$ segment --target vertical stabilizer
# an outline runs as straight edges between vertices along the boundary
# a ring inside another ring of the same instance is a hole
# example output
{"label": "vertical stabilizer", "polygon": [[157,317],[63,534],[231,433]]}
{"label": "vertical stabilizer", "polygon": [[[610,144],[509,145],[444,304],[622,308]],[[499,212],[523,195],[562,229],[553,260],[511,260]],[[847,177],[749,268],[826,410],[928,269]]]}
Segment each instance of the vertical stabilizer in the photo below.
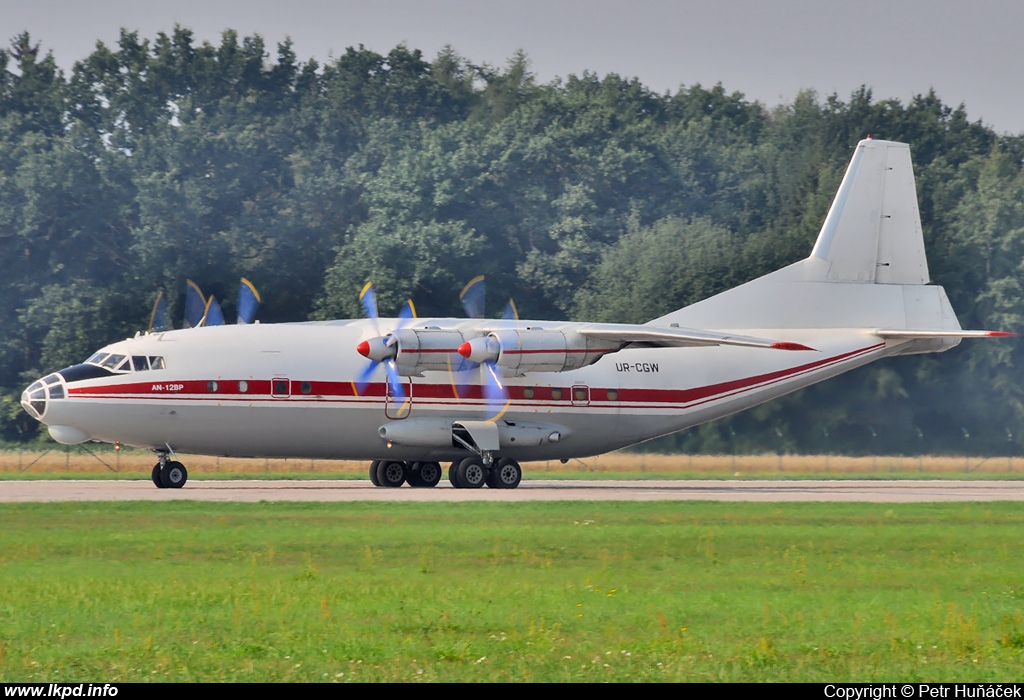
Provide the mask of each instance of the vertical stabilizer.
{"label": "vertical stabilizer", "polygon": [[825,328],[860,328],[908,331],[948,334],[959,335],[960,327],[941,287],[930,285],[909,145],[867,138],[859,143],[809,257],[750,282],[654,320],[649,324],[708,329]]}
{"label": "vertical stabilizer", "polygon": [[867,139],[859,143],[810,256],[826,261],[825,281],[920,285],[929,282],[913,169],[908,144]]}

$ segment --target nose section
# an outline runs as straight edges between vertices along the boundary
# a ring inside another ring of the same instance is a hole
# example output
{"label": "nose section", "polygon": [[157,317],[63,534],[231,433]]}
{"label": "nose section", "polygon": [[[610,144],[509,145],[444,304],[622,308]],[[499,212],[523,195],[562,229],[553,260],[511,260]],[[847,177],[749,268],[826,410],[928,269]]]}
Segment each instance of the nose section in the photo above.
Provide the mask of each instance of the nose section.
{"label": "nose section", "polygon": [[63,380],[58,373],[53,373],[35,382],[25,389],[21,396],[21,403],[25,411],[38,420],[42,421],[46,411],[48,399],[65,399],[65,392]]}
{"label": "nose section", "polygon": [[35,382],[23,391],[21,398],[21,404],[26,412],[34,418],[41,421],[46,409],[46,397],[47,391],[46,387],[41,380]]}

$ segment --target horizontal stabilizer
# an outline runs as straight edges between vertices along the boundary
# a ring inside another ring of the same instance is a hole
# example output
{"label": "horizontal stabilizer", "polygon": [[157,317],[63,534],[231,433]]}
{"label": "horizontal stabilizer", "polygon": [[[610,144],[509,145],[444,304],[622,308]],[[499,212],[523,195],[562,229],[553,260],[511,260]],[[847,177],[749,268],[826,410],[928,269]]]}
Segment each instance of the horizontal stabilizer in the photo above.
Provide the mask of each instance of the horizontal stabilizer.
{"label": "horizontal stabilizer", "polygon": [[900,330],[880,329],[873,333],[883,339],[902,340],[907,340],[937,338],[973,338],[996,337],[1018,337],[1018,334],[1004,331],[976,330]]}
{"label": "horizontal stabilizer", "polygon": [[801,344],[734,334],[727,334],[701,330],[677,328],[654,328],[642,326],[603,324],[595,327],[583,327],[578,332],[583,335],[607,341],[639,345],[649,347],[701,347],[726,345],[772,349],[809,351],[814,349]]}

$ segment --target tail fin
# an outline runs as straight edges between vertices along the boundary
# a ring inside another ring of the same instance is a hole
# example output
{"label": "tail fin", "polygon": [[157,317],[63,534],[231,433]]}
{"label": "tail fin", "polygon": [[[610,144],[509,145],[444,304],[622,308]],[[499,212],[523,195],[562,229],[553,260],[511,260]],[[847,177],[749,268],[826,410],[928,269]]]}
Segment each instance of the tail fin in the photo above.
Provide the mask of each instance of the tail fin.
{"label": "tail fin", "polygon": [[930,285],[909,148],[906,144],[868,139],[859,143],[809,258],[650,322],[661,326],[675,323],[688,328],[739,330],[743,329],[854,328],[876,331],[927,331],[952,338],[942,342],[943,348],[957,344],[960,326],[942,288]]}
{"label": "tail fin", "polygon": [[811,253],[812,257],[826,261],[828,265],[823,282],[925,285],[929,280],[909,145],[900,143],[867,139],[859,143]]}

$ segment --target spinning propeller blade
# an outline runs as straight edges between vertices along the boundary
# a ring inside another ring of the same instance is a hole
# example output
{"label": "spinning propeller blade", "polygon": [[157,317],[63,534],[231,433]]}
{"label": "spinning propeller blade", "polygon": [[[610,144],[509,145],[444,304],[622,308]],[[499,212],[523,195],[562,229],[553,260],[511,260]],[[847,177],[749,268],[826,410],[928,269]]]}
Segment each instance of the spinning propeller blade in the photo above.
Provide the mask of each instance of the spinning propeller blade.
{"label": "spinning propeller blade", "polygon": [[199,327],[202,323],[203,318],[205,314],[207,301],[196,283],[189,279],[187,280],[185,304],[184,317],[184,327],[189,328]]}
{"label": "spinning propeller blade", "polygon": [[218,302],[212,294],[207,302],[202,323],[203,326],[217,326],[226,324],[223,314]]}
{"label": "spinning propeller blade", "polygon": [[460,294],[460,300],[466,313],[469,318],[482,319],[485,313],[485,277],[481,275],[471,280],[464,288]]}
{"label": "spinning propeller blade", "polygon": [[488,410],[488,420],[496,420],[502,416],[509,406],[509,394],[501,379],[500,373],[493,362],[487,361],[481,367],[483,379],[483,392]]}
{"label": "spinning propeller blade", "polygon": [[360,293],[359,298],[360,302],[363,307],[366,317],[372,319],[376,322],[378,318],[376,295],[371,282],[367,282]]}
{"label": "spinning propeller blade", "polygon": [[162,291],[160,291],[154,305],[152,312],[148,330],[151,332],[159,332],[173,329],[173,325],[171,320],[167,302]]}
{"label": "spinning propeller blade", "polygon": [[357,347],[357,351],[364,356],[369,358],[370,362],[358,376],[355,383],[357,393],[362,394],[372,375],[379,365],[383,364],[385,368],[391,397],[398,399],[405,399],[406,393],[395,360],[398,350],[398,340],[397,333],[416,317],[415,307],[410,299],[399,313],[394,330],[385,337],[379,336],[380,330],[376,295],[371,282],[368,282],[361,291],[359,298],[367,317],[373,320],[377,337],[361,342]]}
{"label": "spinning propeller blade", "polygon": [[506,320],[512,320],[517,321],[519,320],[519,316],[517,308],[513,300],[510,298],[503,314],[502,318]]}
{"label": "spinning propeller blade", "polygon": [[237,319],[236,323],[241,324],[253,323],[257,311],[261,302],[261,298],[255,287],[250,281],[243,277],[241,281],[239,290]]}

